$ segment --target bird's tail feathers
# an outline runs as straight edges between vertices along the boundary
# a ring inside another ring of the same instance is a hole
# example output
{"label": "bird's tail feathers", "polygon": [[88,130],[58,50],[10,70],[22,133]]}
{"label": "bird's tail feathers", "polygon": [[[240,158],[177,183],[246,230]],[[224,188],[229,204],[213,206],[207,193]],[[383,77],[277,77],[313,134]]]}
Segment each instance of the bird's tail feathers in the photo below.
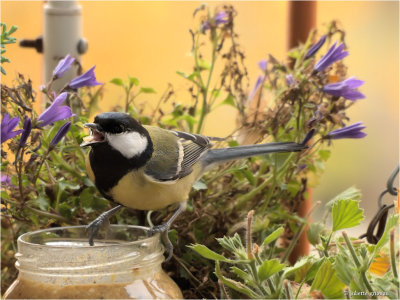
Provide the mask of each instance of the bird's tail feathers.
{"label": "bird's tail feathers", "polygon": [[292,142],[278,142],[274,143],[270,143],[253,145],[233,147],[220,149],[213,149],[208,151],[201,159],[206,167],[212,165],[233,160],[271,153],[284,152],[297,152],[307,148],[309,148],[305,145]]}

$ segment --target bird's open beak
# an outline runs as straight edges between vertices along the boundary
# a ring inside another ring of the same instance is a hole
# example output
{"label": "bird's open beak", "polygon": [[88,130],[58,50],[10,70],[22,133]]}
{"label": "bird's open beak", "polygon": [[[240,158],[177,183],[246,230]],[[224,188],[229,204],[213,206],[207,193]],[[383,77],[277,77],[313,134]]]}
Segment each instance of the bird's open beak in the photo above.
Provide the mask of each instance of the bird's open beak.
{"label": "bird's open beak", "polygon": [[105,142],[106,140],[105,135],[101,130],[100,126],[98,124],[94,123],[87,123],[83,125],[83,126],[90,129],[90,135],[83,138],[84,142],[79,145],[82,147],[86,147],[93,144],[98,143]]}

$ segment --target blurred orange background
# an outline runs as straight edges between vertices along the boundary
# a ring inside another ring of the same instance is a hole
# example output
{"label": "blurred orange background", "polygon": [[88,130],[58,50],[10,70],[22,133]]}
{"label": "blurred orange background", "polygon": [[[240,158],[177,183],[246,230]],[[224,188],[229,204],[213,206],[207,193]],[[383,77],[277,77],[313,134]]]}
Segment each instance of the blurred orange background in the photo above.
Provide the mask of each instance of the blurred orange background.
{"label": "blurred orange background", "polygon": [[[338,20],[346,32],[346,39],[350,54],[344,61],[349,66],[348,74],[366,81],[361,90],[368,98],[358,101],[349,111],[351,122],[362,121],[366,123],[368,136],[361,140],[340,140],[334,142],[332,154],[320,183],[314,192],[314,200],[328,200],[348,187],[354,185],[363,191],[362,207],[367,208],[366,216],[371,219],[376,209],[376,199],[385,186],[387,178],[399,161],[399,5],[397,1],[340,2],[320,1],[317,5],[317,23],[321,33],[331,20]],[[83,9],[83,35],[89,42],[89,50],[82,58],[85,70],[96,64],[97,81],[108,83],[114,77],[125,78],[129,75],[139,78],[142,85],[153,87],[158,93],[142,97],[154,107],[158,99],[169,83],[173,83],[176,94],[175,102],[187,102],[187,82],[177,75],[176,71],[191,72],[192,66],[190,28],[196,28],[192,14],[203,2],[178,2],[164,1],[160,2],[96,1],[79,1]],[[238,12],[236,27],[241,44],[245,50],[251,88],[259,73],[257,62],[271,53],[280,60],[285,60],[288,3],[283,1],[255,2],[234,1],[225,3],[233,4]],[[1,1],[1,22],[20,27],[14,36],[18,38],[35,38],[42,33],[42,1]],[[8,75],[1,78],[4,83],[10,83],[18,72],[29,76],[33,81],[34,88],[38,88],[41,83],[42,58],[35,50],[19,48],[16,44],[7,48],[6,57],[12,61],[4,66]],[[223,137],[234,129],[235,109],[225,106],[218,109],[208,118],[204,133]],[[124,100],[121,89],[106,83],[105,97],[100,109],[106,111]],[[225,2],[204,2],[211,7],[221,6]],[[393,200],[389,197],[383,200]]]}

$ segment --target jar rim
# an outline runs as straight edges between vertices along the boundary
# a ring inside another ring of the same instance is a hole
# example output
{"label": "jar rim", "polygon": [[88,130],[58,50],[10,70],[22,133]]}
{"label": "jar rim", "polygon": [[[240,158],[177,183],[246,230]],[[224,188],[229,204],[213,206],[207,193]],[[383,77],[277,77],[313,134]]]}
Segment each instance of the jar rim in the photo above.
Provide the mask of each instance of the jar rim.
{"label": "jar rim", "polygon": [[[24,245],[32,247],[41,247],[46,246],[46,248],[55,248],[59,249],[64,248],[95,248],[99,249],[103,248],[114,247],[117,245],[132,246],[137,244],[141,244],[145,242],[153,243],[160,239],[160,233],[156,233],[150,237],[142,238],[138,238],[137,240],[131,241],[117,240],[121,243],[115,242],[116,243],[96,244],[96,243],[91,247],[88,242],[87,246],[84,246],[77,244],[73,246],[69,245],[52,245],[32,242],[29,239],[37,235],[38,236],[44,233],[50,233],[58,231],[79,230],[86,232],[86,225],[78,225],[74,226],[69,226],[49,228],[34,231],[25,233],[19,236],[17,240],[18,244]],[[123,229],[130,230],[140,230],[144,233],[151,231],[149,227],[133,225],[115,224],[110,224],[109,230]],[[97,240],[101,242],[103,240],[99,239]]]}

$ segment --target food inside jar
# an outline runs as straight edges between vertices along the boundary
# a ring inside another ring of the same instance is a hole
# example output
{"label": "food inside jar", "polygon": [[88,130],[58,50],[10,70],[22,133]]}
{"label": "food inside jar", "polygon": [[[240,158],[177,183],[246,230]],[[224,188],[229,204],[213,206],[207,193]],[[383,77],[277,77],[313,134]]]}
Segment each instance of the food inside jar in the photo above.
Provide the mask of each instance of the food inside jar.
{"label": "food inside jar", "polygon": [[150,278],[138,279],[128,283],[114,283],[106,284],[93,282],[93,284],[71,285],[66,285],[62,286],[34,281],[18,278],[8,290],[4,296],[4,299],[80,299],[84,298],[89,299],[181,299],[183,298],[180,290],[173,280],[164,272],[157,272]]}

